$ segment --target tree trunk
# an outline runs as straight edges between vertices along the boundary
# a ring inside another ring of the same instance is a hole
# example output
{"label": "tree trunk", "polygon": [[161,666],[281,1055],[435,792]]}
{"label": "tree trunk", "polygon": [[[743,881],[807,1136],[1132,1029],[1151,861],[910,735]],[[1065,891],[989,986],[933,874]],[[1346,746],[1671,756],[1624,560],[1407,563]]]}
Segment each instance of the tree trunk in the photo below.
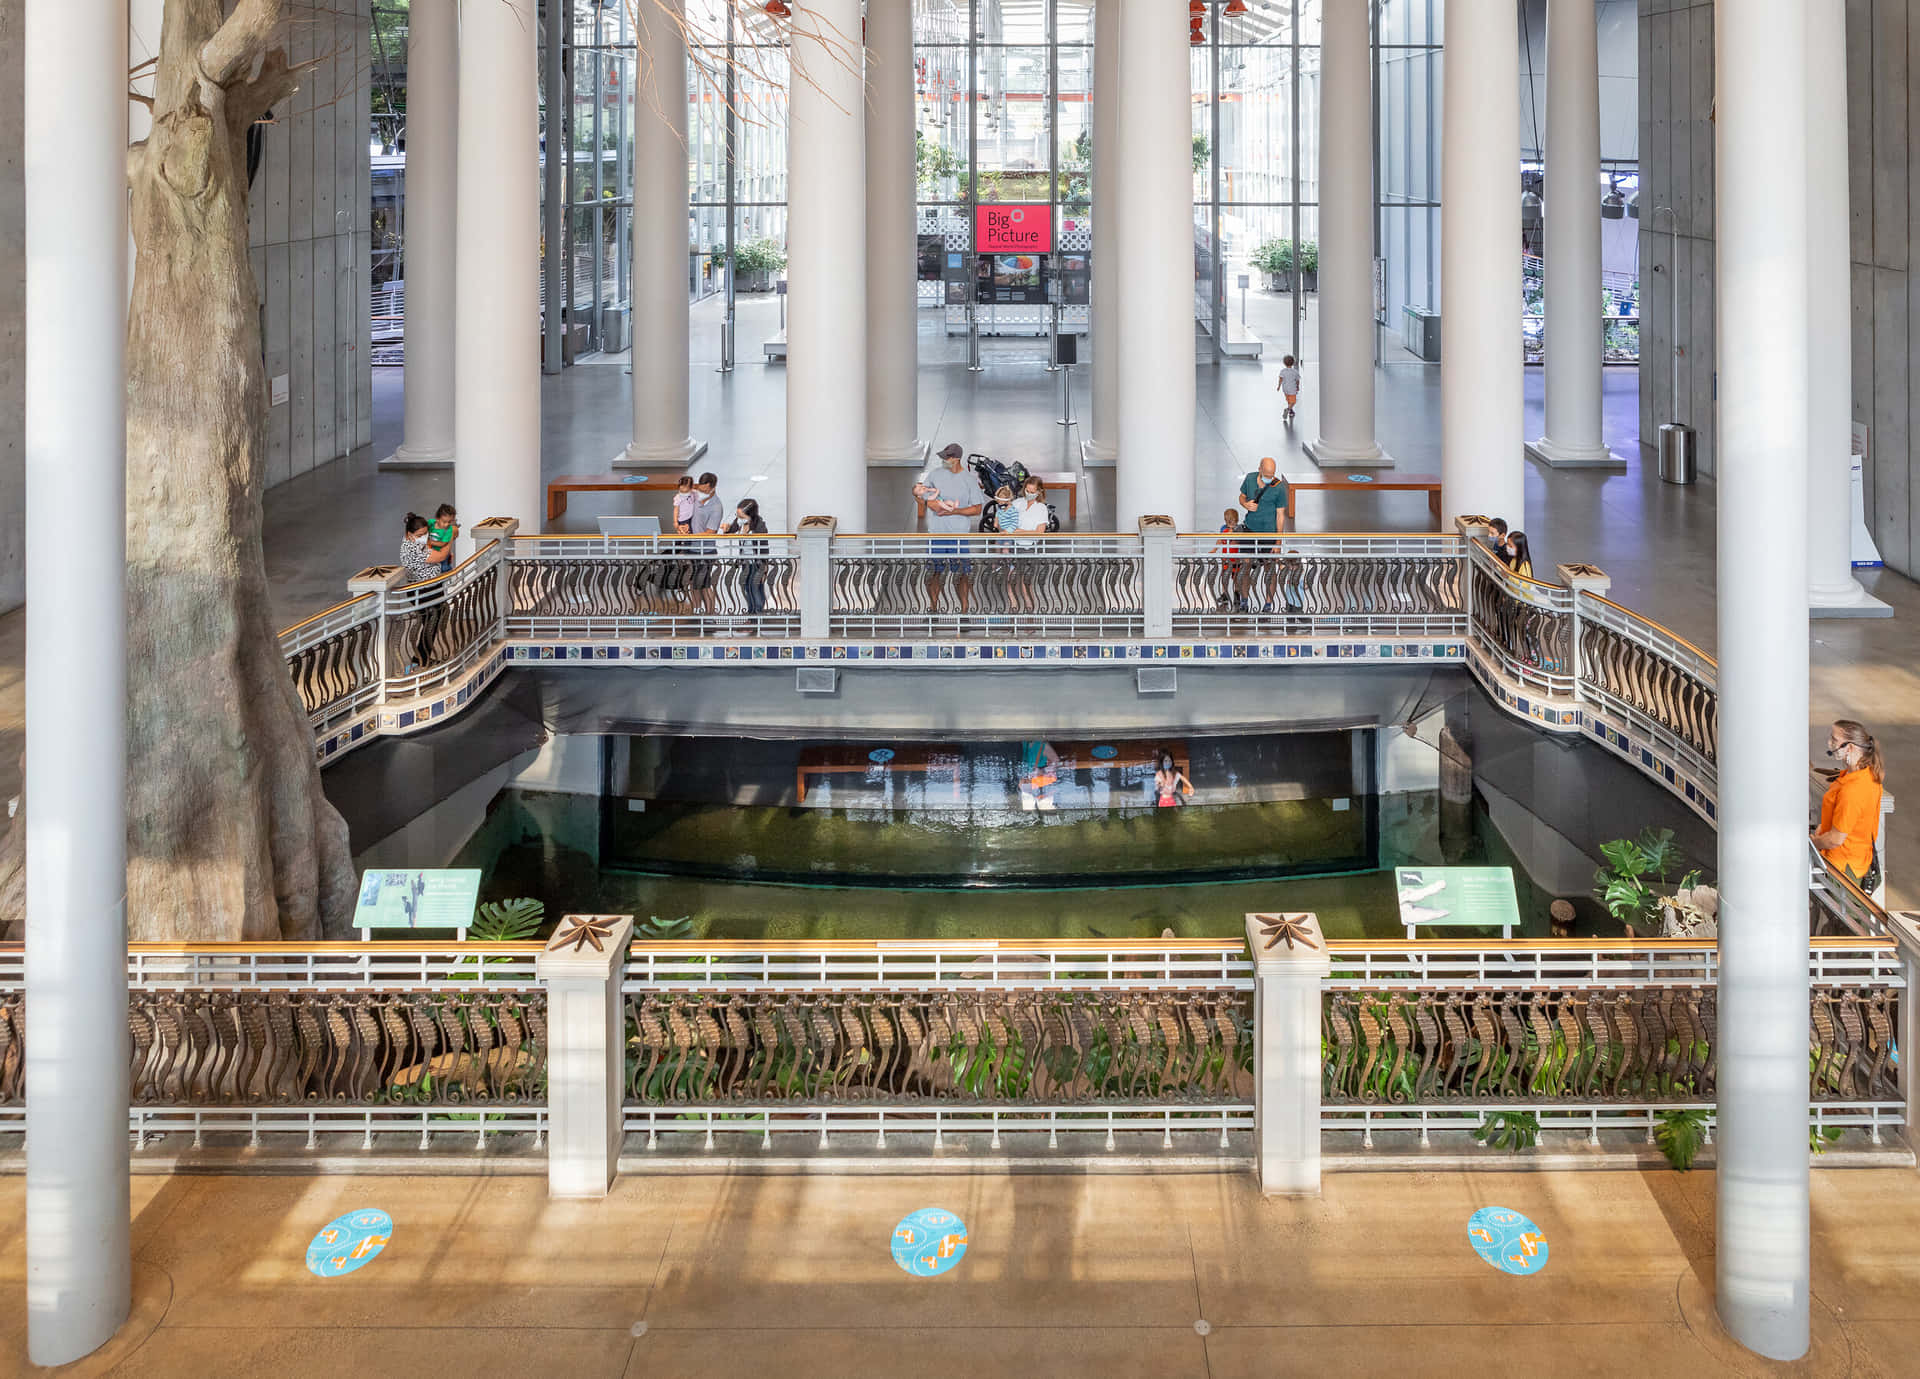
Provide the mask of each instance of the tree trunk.
{"label": "tree trunk", "polygon": [[[130,156],[131,220],[136,252],[127,344],[128,928],[131,940],[244,940],[312,938],[347,921],[356,890],[345,824],[323,795],[307,717],[287,672],[269,610],[261,540],[265,404],[257,291],[248,251],[245,131],[295,85],[282,49],[266,50],[281,21],[279,0],[241,0],[227,17],[221,0],[167,0],[151,135]],[[102,515],[75,513],[81,528]]]}

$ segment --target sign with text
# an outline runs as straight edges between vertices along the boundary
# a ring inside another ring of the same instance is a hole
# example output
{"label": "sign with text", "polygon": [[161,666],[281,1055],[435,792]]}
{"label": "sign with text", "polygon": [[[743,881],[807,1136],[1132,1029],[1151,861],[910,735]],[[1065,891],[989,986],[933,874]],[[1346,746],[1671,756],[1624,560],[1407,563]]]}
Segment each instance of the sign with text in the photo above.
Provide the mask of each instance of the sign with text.
{"label": "sign with text", "polygon": [[1416,926],[1475,926],[1498,927],[1510,932],[1519,922],[1512,870],[1504,867],[1458,867],[1404,866],[1396,869],[1397,898],[1401,921],[1410,931]]}
{"label": "sign with text", "polygon": [[1052,249],[1052,213],[1049,205],[1009,205],[987,204],[976,207],[975,249],[980,254],[1047,253]]}
{"label": "sign with text", "polygon": [[472,923],[481,877],[481,869],[402,870],[370,869],[363,874],[353,922],[355,929],[394,928],[429,928],[464,929]]}

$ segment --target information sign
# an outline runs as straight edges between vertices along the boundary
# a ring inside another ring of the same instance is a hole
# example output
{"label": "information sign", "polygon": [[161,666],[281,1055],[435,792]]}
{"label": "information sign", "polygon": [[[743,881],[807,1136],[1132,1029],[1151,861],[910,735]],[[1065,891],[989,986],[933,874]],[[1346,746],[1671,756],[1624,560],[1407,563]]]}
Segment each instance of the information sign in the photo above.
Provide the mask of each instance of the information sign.
{"label": "information sign", "polygon": [[980,303],[1005,304],[1042,304],[1047,301],[1046,276],[1047,260],[1045,254],[980,254],[978,258],[978,275],[975,300]]}
{"label": "information sign", "polygon": [[975,248],[979,254],[1003,254],[1012,253],[1043,254],[1052,250],[1052,208],[1047,205],[1018,205],[984,204],[976,207]]}
{"label": "information sign", "polygon": [[431,928],[464,929],[472,923],[481,876],[480,869],[404,870],[369,870],[362,877],[353,923],[356,929],[393,928]]}
{"label": "information sign", "polygon": [[1508,938],[1519,922],[1511,868],[1407,866],[1396,869],[1397,897],[1401,920],[1411,936],[1416,926],[1439,927],[1499,927]]}

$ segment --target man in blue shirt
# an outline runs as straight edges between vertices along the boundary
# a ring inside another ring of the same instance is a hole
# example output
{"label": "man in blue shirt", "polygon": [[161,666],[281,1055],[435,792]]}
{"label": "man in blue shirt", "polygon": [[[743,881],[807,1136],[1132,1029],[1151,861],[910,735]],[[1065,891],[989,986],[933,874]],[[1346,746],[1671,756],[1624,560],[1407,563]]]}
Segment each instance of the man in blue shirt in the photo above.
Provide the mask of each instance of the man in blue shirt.
{"label": "man in blue shirt", "polygon": [[1244,531],[1256,533],[1279,533],[1283,524],[1288,495],[1287,484],[1277,475],[1274,458],[1265,456],[1261,461],[1257,472],[1248,474],[1241,485],[1238,502],[1247,515],[1243,520]]}

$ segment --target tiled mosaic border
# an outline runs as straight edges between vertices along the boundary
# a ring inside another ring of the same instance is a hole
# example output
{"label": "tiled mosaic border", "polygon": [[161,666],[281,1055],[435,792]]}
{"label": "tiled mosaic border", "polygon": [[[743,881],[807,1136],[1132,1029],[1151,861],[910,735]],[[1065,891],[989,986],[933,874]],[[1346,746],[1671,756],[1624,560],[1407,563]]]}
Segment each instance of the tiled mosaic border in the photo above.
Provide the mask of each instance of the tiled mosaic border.
{"label": "tiled mosaic border", "polygon": [[699,641],[637,644],[606,641],[514,642],[504,648],[506,659],[519,665],[561,662],[688,663],[778,662],[812,664],[853,662],[881,664],[900,662],[927,665],[1037,661],[1142,664],[1212,660],[1421,661],[1459,664],[1466,658],[1464,642],[1399,639],[1362,641],[1108,642],[929,643],[925,642],[793,642]]}
{"label": "tiled mosaic border", "polygon": [[1495,665],[1476,650],[1468,658],[1469,669],[1484,689],[1510,712],[1534,722],[1547,731],[1568,734],[1580,732],[1580,706],[1577,701],[1557,699],[1544,695],[1535,688],[1519,685],[1507,679]]}
{"label": "tiled mosaic border", "polygon": [[323,768],[345,753],[375,737],[405,735],[430,727],[462,709],[506,668],[508,657],[501,647],[461,676],[436,690],[431,697],[407,703],[383,706],[333,730],[316,742],[316,759]]}

